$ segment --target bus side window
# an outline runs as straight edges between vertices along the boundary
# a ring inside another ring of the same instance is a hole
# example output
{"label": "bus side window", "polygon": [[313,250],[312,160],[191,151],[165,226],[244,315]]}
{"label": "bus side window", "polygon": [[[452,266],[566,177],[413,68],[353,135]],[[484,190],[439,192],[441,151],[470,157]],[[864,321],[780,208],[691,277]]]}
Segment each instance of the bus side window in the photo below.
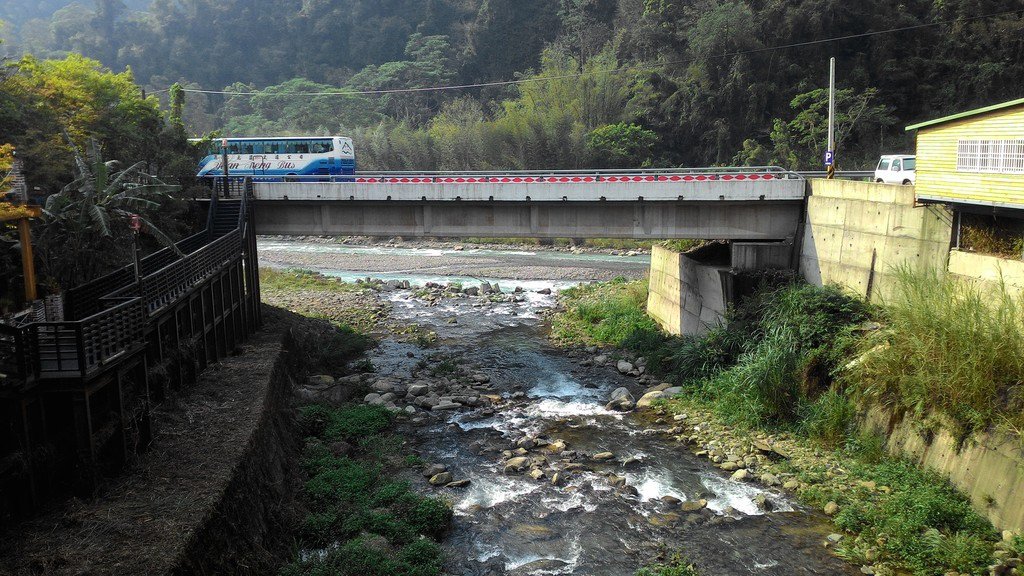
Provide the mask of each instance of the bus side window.
{"label": "bus side window", "polygon": [[296,152],[300,154],[309,154],[309,142],[300,142],[296,144]]}
{"label": "bus side window", "polygon": [[280,153],[280,147],[279,143],[273,142],[267,142],[267,153],[276,154]]}
{"label": "bus side window", "polygon": [[239,152],[239,146],[237,143],[233,143],[231,144],[230,144],[228,149],[229,153],[234,154],[238,154]]}
{"label": "bus side window", "polygon": [[262,142],[256,142],[253,146],[253,152],[256,154],[263,154],[264,152],[264,143]]}

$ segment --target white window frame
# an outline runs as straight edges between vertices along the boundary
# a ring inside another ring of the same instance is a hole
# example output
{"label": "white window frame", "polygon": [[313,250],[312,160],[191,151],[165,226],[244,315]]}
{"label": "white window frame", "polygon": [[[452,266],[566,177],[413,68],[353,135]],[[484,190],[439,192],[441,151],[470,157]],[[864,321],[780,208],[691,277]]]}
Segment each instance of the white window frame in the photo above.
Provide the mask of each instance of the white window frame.
{"label": "white window frame", "polygon": [[957,172],[1001,174],[1024,174],[1024,139],[960,139],[957,146]]}

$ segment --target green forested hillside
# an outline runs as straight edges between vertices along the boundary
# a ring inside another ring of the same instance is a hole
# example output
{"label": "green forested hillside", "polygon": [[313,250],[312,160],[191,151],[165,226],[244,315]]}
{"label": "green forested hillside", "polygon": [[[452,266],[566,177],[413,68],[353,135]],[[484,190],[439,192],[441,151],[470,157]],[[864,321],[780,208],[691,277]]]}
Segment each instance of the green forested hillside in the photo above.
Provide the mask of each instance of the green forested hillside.
{"label": "green forested hillside", "polygon": [[[187,88],[259,93],[254,95],[187,94],[186,120],[192,134],[218,130],[227,134],[343,132],[357,135],[364,168],[523,168],[748,163],[817,167],[822,150],[827,57],[837,56],[841,93],[840,162],[845,169],[866,166],[879,152],[909,150],[913,142],[901,129],[912,121],[1021,96],[1024,65],[1024,18],[1019,0],[907,0],[903,2],[816,0],[222,0],[155,0],[146,12],[131,11],[120,0],[97,0],[96,6],[69,5],[46,21],[23,22],[8,34],[19,48],[47,57],[77,50],[117,70],[130,66],[137,80],[153,92],[178,81]],[[313,92],[386,90],[528,78],[532,75],[562,79],[508,86],[370,96],[298,95]],[[900,32],[857,36],[897,28]],[[858,36],[819,44],[817,40]]]}

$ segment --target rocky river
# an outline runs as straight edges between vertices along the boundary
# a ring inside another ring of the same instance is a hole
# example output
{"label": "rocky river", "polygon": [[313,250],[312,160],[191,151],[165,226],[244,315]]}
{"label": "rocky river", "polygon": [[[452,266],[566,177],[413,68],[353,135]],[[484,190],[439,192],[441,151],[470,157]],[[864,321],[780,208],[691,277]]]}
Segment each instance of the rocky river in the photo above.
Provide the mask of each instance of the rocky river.
{"label": "rocky river", "polygon": [[[448,574],[464,576],[545,574],[630,575],[651,559],[680,550],[707,575],[756,574],[850,574],[859,572],[828,553],[829,525],[825,516],[799,507],[778,484],[750,481],[770,451],[731,452],[720,446],[717,468],[699,453],[717,450],[714,438],[698,446],[686,440],[706,426],[698,416],[665,414],[645,407],[669,387],[646,374],[645,361],[612,350],[555,348],[547,339],[545,317],[558,304],[552,291],[577,282],[620,276],[641,277],[647,265],[643,255],[578,254],[365,247],[275,241],[261,244],[261,259],[269,265],[306,267],[347,280],[370,276],[390,282],[368,284],[387,306],[392,325],[418,326],[417,334],[431,334],[429,343],[388,333],[368,356],[374,371],[359,376],[373,391],[358,401],[387,406],[397,413],[410,448],[424,464],[416,483],[451,500],[456,515],[453,530],[446,540]],[[317,395],[315,382],[303,393]]]}

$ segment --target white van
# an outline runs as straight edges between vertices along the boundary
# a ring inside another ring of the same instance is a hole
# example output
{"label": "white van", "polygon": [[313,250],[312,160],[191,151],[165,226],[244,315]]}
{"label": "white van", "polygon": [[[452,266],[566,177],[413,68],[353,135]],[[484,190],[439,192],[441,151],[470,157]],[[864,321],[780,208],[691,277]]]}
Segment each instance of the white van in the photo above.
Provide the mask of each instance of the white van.
{"label": "white van", "polygon": [[916,179],[916,157],[912,155],[885,155],[881,157],[874,174],[874,181],[880,183],[911,185],[915,183]]}

